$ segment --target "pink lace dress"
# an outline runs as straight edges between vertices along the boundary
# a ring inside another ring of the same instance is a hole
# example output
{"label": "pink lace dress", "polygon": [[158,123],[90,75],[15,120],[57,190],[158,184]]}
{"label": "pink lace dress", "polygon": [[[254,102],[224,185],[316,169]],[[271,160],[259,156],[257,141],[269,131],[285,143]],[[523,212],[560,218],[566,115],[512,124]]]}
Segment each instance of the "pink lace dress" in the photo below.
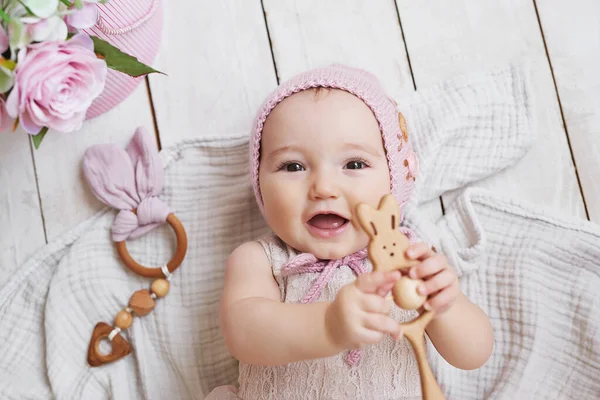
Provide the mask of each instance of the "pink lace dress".
{"label": "pink lace dress", "polygon": [[[387,336],[383,341],[376,345],[367,346],[361,350],[354,364],[349,363],[348,352],[325,358],[314,360],[301,361],[281,366],[259,366],[240,363],[239,370],[239,388],[236,393],[235,388],[230,386],[217,388],[205,400],[232,399],[242,399],[246,400],[269,399],[277,400],[290,399],[421,399],[420,381],[417,364],[409,344],[406,339],[395,340]],[[291,260],[299,254],[275,236],[269,236],[260,240],[273,267],[273,273],[279,285],[282,301],[296,303],[301,302],[319,278],[322,272],[306,272],[291,274],[282,268]],[[340,288],[356,279],[355,269],[348,265],[341,265],[334,269],[316,301],[333,300]],[[406,311],[394,306],[392,312],[392,317],[399,321],[413,320],[418,314],[414,311]],[[372,271],[372,264],[366,259],[361,261],[363,271]]]}

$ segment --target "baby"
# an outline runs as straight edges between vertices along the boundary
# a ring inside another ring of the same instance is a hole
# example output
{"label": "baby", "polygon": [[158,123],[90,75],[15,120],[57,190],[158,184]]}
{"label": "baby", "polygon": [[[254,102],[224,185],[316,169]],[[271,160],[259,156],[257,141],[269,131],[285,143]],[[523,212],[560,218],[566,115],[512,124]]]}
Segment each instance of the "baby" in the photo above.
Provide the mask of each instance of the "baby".
{"label": "baby", "polygon": [[[365,71],[333,64],[301,74],[279,86],[267,99],[258,113],[250,142],[250,151],[253,185],[258,204],[273,234],[257,241],[243,243],[228,258],[221,307],[221,325],[227,348],[240,362],[239,391],[231,387],[217,388],[208,398],[280,399],[420,399],[421,393],[417,363],[408,342],[402,338],[401,322],[414,319],[419,313],[398,308],[386,296],[400,276],[399,272],[373,272],[365,250],[369,240],[353,213],[357,204],[364,203],[376,208],[382,196],[392,192],[402,210],[408,201],[418,170],[417,159],[409,143],[404,118],[373,76]],[[420,262],[408,272],[411,277],[425,280],[419,292],[430,296],[423,308],[437,310],[436,317],[427,327],[427,335],[443,358],[458,369],[474,369],[483,365],[492,352],[493,332],[486,314],[461,293],[456,274],[443,255],[438,255],[428,244],[419,242],[411,230],[398,226],[412,240],[405,256]]]}

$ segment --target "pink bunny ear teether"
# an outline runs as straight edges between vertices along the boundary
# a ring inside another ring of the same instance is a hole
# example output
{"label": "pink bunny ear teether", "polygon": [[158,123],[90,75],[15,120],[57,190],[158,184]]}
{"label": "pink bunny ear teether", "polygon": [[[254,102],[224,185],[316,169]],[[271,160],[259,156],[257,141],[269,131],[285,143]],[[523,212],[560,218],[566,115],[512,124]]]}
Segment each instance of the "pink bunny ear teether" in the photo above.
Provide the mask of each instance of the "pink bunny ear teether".
{"label": "pink bunny ear teether", "polygon": [[[355,211],[361,226],[369,236],[368,254],[375,271],[404,270],[409,268],[418,262],[406,259],[405,253],[410,244],[408,238],[398,230],[399,218],[398,204],[393,196],[389,194],[382,197],[377,210],[366,204],[359,204]],[[432,319],[435,313],[431,310],[424,312],[414,320],[402,324],[404,335],[410,343],[417,359],[420,375],[423,400],[441,400],[446,399],[437,383],[429,365],[426,354],[424,336],[426,326]],[[427,298],[417,293],[416,289],[422,281],[413,279],[403,276],[396,284],[392,291],[395,303],[401,308],[410,310],[417,309],[423,305]]]}
{"label": "pink bunny ear teether", "polygon": [[[163,190],[164,171],[158,152],[150,137],[143,128],[138,128],[125,150],[111,144],[96,145],[89,148],[84,155],[83,164],[84,175],[96,197],[105,204],[119,210],[112,227],[112,239],[116,242],[117,252],[124,263],[132,272],[145,277],[159,278],[152,283],[150,290],[144,289],[135,292],[130,299],[127,307],[119,312],[114,319],[114,328],[103,322],[96,324],[88,350],[88,362],[92,367],[115,361],[129,354],[131,350],[129,343],[120,335],[121,331],[129,328],[132,324],[134,315],[142,316],[151,312],[155,306],[155,299],[165,297],[169,290],[169,280],[172,273],[181,265],[187,250],[187,238],[185,230],[179,219],[171,212],[166,204],[157,197]],[[128,252],[125,240],[138,237],[166,222],[175,230],[177,245],[174,257],[164,266],[155,268],[148,268],[135,261]],[[112,343],[112,351],[108,354],[101,354],[99,347],[100,341],[107,337]]]}

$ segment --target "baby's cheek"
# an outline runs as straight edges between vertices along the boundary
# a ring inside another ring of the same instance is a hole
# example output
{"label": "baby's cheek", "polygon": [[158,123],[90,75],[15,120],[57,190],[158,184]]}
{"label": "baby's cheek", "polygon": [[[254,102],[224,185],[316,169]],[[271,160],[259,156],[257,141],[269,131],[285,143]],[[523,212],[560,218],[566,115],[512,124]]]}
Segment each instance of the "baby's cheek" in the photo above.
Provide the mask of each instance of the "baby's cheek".
{"label": "baby's cheek", "polygon": [[261,191],[264,205],[266,210],[268,208],[272,209],[276,208],[280,210],[285,209],[285,204],[289,195],[289,190],[288,186],[291,186],[283,180],[279,179],[265,179],[264,182],[261,182]]}
{"label": "baby's cheek", "polygon": [[271,186],[263,198],[265,209],[265,214],[269,225],[281,238],[295,234],[289,230],[293,230],[294,224],[302,223],[303,200],[294,189],[291,185],[277,185],[277,187]]}
{"label": "baby's cheek", "polygon": [[352,222],[353,227],[355,231],[355,235],[353,236],[353,240],[351,252],[354,252],[363,249],[367,247],[369,243],[369,238],[368,236],[359,224],[357,218],[354,218]]}
{"label": "baby's cheek", "polygon": [[357,233],[357,239],[360,244],[361,248],[362,248],[366,247],[369,243],[369,238],[365,231],[360,228],[357,229],[359,229]]}

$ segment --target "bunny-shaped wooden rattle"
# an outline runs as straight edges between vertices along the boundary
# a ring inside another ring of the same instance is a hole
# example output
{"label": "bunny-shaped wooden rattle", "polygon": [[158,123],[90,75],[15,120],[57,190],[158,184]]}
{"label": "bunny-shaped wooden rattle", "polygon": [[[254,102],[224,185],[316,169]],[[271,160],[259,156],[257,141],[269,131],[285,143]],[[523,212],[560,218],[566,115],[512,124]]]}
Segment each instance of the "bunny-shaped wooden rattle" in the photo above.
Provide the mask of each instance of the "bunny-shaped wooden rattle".
{"label": "bunny-shaped wooden rattle", "polygon": [[[400,270],[405,272],[418,262],[406,258],[405,253],[410,244],[408,238],[398,230],[399,214],[398,205],[393,195],[389,194],[382,197],[377,210],[366,204],[360,204],[355,208],[359,223],[369,236],[368,254],[373,266],[374,271]],[[430,310],[424,312],[414,320],[402,324],[404,335],[410,343],[417,359],[420,375],[422,395],[424,400],[442,400],[446,398],[437,383],[428,362],[425,350],[425,342],[424,338],[425,328],[436,312]],[[417,288],[423,280],[415,280],[403,275],[393,288],[392,292],[395,303],[401,308],[409,310],[417,309],[423,305],[427,297],[417,293]]]}

